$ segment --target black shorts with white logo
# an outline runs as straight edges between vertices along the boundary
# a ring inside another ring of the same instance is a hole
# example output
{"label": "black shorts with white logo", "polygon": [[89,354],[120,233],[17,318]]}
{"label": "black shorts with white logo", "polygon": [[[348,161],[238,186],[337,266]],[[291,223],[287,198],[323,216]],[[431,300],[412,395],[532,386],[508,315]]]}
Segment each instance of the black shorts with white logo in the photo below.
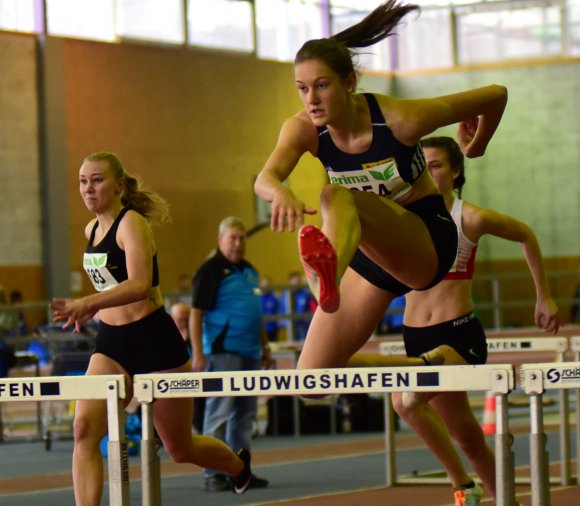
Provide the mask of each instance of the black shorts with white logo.
{"label": "black shorts with white logo", "polygon": [[[436,194],[427,196],[403,207],[407,210],[413,212],[424,222],[431,237],[438,259],[438,268],[434,279],[426,286],[420,290],[426,290],[434,286],[442,280],[454,263],[457,252],[458,237],[457,228],[447,209],[442,195]],[[358,248],[349,266],[357,273],[372,284],[398,296],[408,293],[412,289],[398,280],[366,256],[359,248]]]}
{"label": "black shorts with white logo", "polygon": [[473,313],[469,313],[453,320],[425,327],[415,327],[403,326],[403,335],[407,357],[416,357],[441,345],[448,345],[464,358],[467,363],[473,365],[485,364],[487,360],[487,348],[485,332],[478,318]]}
{"label": "black shorts with white logo", "polygon": [[118,362],[127,372],[131,377],[137,374],[151,373],[168,370],[180,367],[189,360],[189,356],[186,345],[175,323],[162,306],[160,308],[140,320],[123,325],[109,325],[101,321],[97,336],[95,353],[101,353]]}

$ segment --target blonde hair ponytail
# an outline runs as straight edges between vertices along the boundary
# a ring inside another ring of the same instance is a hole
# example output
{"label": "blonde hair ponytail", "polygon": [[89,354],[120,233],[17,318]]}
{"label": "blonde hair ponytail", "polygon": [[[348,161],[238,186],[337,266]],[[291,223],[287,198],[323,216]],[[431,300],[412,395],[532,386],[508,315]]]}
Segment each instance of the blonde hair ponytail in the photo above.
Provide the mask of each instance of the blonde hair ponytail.
{"label": "blonde hair ponytail", "polygon": [[86,157],[84,161],[107,161],[116,180],[124,180],[124,191],[121,197],[121,202],[124,206],[136,211],[144,216],[152,224],[160,224],[171,221],[169,210],[169,205],[166,200],[154,192],[143,187],[141,180],[136,177],[131,175],[125,170],[119,157],[113,153],[103,151],[94,153]]}

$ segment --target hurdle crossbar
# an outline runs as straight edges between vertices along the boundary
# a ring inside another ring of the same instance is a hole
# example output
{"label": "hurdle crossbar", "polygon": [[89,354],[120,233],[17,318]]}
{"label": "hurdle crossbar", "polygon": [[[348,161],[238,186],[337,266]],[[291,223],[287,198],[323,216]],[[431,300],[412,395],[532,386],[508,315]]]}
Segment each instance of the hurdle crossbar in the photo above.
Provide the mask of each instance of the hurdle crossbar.
{"label": "hurdle crossbar", "polygon": [[[499,353],[545,352],[550,351],[555,353],[555,363],[563,362],[570,345],[566,337],[545,336],[515,337],[505,336],[506,337],[487,338],[487,349],[489,354]],[[559,429],[559,443],[561,455],[560,477],[553,477],[552,482],[568,486],[571,482],[570,447],[569,398],[568,390],[559,390],[558,394],[560,408],[562,412]],[[379,347],[380,353],[384,355],[405,355],[405,349],[404,342],[400,340],[380,342]],[[409,483],[431,483],[447,481],[446,477],[441,478],[423,477],[413,477],[400,480]],[[392,416],[392,408],[389,403],[385,408],[385,416]],[[519,477],[515,480],[519,483],[529,483],[531,478]],[[396,472],[393,479],[397,480]],[[580,338],[578,348],[580,353]],[[580,443],[577,450],[580,452]],[[391,430],[391,426],[385,429]],[[387,439],[391,436],[386,434]]]}
{"label": "hurdle crossbar", "polygon": [[127,446],[125,435],[123,409],[123,400],[126,395],[124,375],[96,375],[94,376],[58,376],[26,378],[0,378],[0,402],[79,400],[105,400],[107,404],[107,417],[109,437],[108,455],[109,487],[109,497],[111,506],[129,506],[129,483]]}
{"label": "hurdle crossbar", "polygon": [[[486,338],[488,353],[499,353],[528,351],[532,352],[545,351],[553,351],[559,355],[558,360],[563,361],[565,352],[568,350],[568,339],[565,337],[508,337]],[[405,350],[404,341],[399,340],[395,341],[384,341],[379,344],[379,350],[382,355],[402,355],[406,353]]]}
{"label": "hurdle crossbar", "polygon": [[[495,392],[501,400],[514,388],[514,374],[512,365],[489,365],[475,366],[449,366],[327,369],[192,373],[135,375],[134,395],[142,405],[143,428],[142,447],[147,446],[146,457],[142,459],[143,506],[159,506],[161,502],[159,465],[154,439],[151,407],[154,399],[195,397],[280,395],[327,395],[341,393],[375,393],[483,390]],[[502,461],[496,460],[498,482],[497,505],[502,506],[511,506],[514,496],[514,482],[513,459],[504,459],[511,444],[511,436],[507,431],[507,402],[499,402],[499,421],[496,426],[499,444],[506,448],[506,452],[500,454]]]}
{"label": "hurdle crossbar", "polygon": [[560,364],[526,364],[521,366],[520,373],[521,381],[525,391],[530,397],[530,423],[531,427],[530,440],[532,483],[532,506],[540,506],[549,503],[549,474],[548,470],[549,462],[546,447],[546,436],[544,432],[543,417],[542,395],[547,390],[559,390],[580,389],[580,362],[568,362]]}

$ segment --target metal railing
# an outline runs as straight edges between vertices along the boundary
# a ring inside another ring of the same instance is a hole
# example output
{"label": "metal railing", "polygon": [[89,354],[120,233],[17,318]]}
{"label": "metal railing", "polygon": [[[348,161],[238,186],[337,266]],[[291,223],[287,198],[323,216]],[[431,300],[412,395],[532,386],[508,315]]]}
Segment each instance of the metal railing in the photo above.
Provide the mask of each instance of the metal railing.
{"label": "metal railing", "polygon": [[[476,311],[491,311],[492,315],[492,323],[491,328],[498,330],[505,328],[504,313],[505,310],[515,308],[530,308],[530,319],[533,319],[533,312],[536,302],[535,297],[515,300],[503,300],[502,289],[501,285],[505,282],[516,281],[528,281],[533,287],[533,282],[529,272],[523,272],[521,273],[489,274],[475,276],[474,283],[481,282],[487,282],[490,284],[491,300],[488,301],[476,300],[474,304]],[[554,289],[554,280],[561,279],[571,279],[570,285],[578,286],[580,283],[580,273],[573,271],[556,271],[546,273],[552,289],[552,294],[557,293]],[[553,297],[561,312],[566,308],[576,305],[580,306],[580,297],[576,288],[576,296],[572,290],[570,293],[571,297]],[[570,315],[565,312],[561,315],[567,323]],[[535,294],[531,292],[532,297]],[[577,280],[575,284],[573,280]]]}
{"label": "metal railing", "polygon": [[[530,308],[530,321],[533,321],[533,312],[536,301],[531,291],[532,297],[505,300],[501,284],[517,281],[528,281],[532,284],[531,275],[527,272],[519,273],[491,274],[475,275],[474,283],[489,283],[490,298],[485,300],[476,299],[474,303],[476,312],[491,312],[491,320],[486,322],[489,318],[482,320],[485,327],[497,330],[506,329],[505,311],[516,308]],[[35,320],[39,319],[39,314],[46,314],[45,321],[50,319],[48,301],[42,301],[9,305],[0,305],[0,312],[23,313],[28,323],[28,332],[24,334],[20,332],[17,326],[11,329],[0,329],[0,338],[4,339],[16,349],[21,350],[25,349],[29,342],[37,338],[34,334]],[[287,342],[296,342],[296,322],[308,320],[314,316],[312,312],[296,312],[293,297],[289,297],[290,301],[288,311],[264,316],[264,321],[277,321],[285,324]],[[564,321],[569,323],[571,319],[568,309],[577,306],[580,319],[580,294],[571,289],[569,297],[554,296],[555,300],[561,310]],[[554,281],[565,280],[572,287],[580,286],[580,273],[576,271],[555,271],[547,273],[550,283],[554,288]],[[279,296],[287,290],[291,291],[306,288],[307,286],[276,285],[271,288]],[[178,299],[184,295],[177,292],[168,292],[164,295],[166,301]],[[401,308],[389,308],[385,314],[390,315],[399,314],[405,310]],[[13,319],[18,322],[18,316]],[[553,294],[558,292],[553,289]]]}

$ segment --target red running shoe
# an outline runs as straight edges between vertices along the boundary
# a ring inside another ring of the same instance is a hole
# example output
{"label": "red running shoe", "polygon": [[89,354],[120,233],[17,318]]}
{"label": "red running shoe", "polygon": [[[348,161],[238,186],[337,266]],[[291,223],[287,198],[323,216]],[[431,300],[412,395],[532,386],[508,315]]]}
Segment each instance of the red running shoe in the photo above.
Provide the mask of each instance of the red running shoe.
{"label": "red running shoe", "polygon": [[326,236],[320,229],[313,225],[303,225],[299,231],[299,246],[301,257],[308,283],[321,308],[324,312],[331,313],[335,312],[339,306],[339,297],[337,281],[337,258],[335,250]]}

